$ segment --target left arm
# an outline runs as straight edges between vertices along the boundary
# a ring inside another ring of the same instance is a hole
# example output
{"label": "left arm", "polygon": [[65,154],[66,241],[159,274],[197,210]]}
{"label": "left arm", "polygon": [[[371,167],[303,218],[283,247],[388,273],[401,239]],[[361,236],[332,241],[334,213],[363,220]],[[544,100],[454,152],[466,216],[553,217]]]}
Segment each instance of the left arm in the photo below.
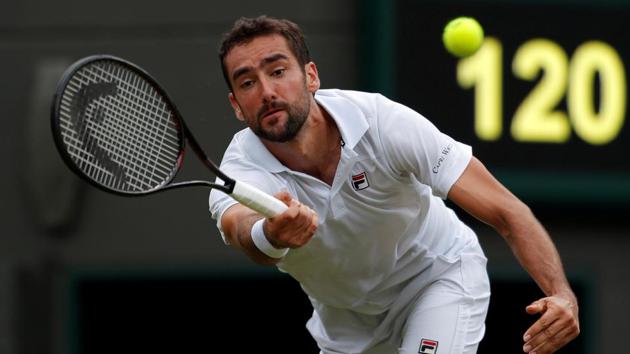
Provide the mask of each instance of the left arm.
{"label": "left arm", "polygon": [[494,228],[506,240],[517,259],[547,296],[534,302],[525,309],[530,314],[541,313],[542,315],[526,332],[523,338],[525,342],[523,351],[541,354],[554,352],[576,337],[579,333],[578,307],[576,298],[566,278],[559,255],[549,235],[527,206],[496,180],[477,158],[473,157],[464,172],[448,193],[448,198],[473,216]]}

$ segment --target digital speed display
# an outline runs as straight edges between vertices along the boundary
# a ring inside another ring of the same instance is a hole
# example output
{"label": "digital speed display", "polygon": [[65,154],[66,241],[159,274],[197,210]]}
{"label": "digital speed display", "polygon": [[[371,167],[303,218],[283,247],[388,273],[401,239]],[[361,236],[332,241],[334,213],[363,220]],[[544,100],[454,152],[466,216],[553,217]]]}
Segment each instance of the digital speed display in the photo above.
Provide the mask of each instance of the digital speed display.
{"label": "digital speed display", "polygon": [[[630,132],[627,103],[628,91],[627,70],[630,63],[630,33],[627,29],[630,7],[560,3],[553,5],[503,2],[476,4],[472,2],[436,2],[401,0],[396,2],[391,28],[392,50],[371,53],[392,66],[391,84],[393,98],[423,114],[437,125],[440,130],[473,147],[474,152],[500,180],[519,195],[529,199],[553,202],[579,202],[630,203]],[[474,16],[484,27],[486,38],[480,50],[471,57],[456,59],[446,52],[441,41],[442,30],[449,19],[459,16]],[[372,69],[378,71],[380,65],[374,64]]]}
{"label": "digital speed display", "polygon": [[[615,49],[605,42],[593,40],[580,44],[569,61],[566,51],[556,42],[543,38],[536,38],[527,41],[517,48],[512,60],[511,66],[513,77],[526,81],[536,81],[535,85],[522,100],[507,123],[512,140],[527,143],[542,143],[563,144],[569,142],[573,134],[589,145],[608,145],[616,139],[624,126],[626,109],[626,86],[624,65]],[[457,63],[457,81],[462,88],[474,88],[474,130],[478,139],[485,141],[498,141],[508,127],[504,127],[502,78],[503,53],[501,41],[489,36],[476,54]],[[557,109],[563,99],[566,100],[566,110]],[[599,87],[599,95],[594,91],[597,83]]]}

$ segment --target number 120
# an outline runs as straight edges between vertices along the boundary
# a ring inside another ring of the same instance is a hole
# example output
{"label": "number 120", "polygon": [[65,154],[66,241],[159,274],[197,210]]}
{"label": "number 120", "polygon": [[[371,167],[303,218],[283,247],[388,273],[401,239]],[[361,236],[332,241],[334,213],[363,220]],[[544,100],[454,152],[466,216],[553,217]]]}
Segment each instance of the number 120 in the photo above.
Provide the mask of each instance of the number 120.
{"label": "number 120", "polygon": [[[511,136],[517,141],[543,143],[562,143],[569,140],[572,126],[577,135],[587,143],[595,145],[604,145],[615,139],[624,125],[626,105],[626,83],[624,66],[617,52],[609,45],[600,41],[588,41],[578,47],[570,61],[565,52],[558,44],[546,39],[531,39],[517,49],[512,62],[512,72],[517,78],[533,82],[543,70],[540,80],[516,110],[510,126]],[[502,46],[498,39],[488,37],[475,55],[460,60],[457,65],[457,81],[462,88],[475,88],[475,131],[480,140],[493,141],[501,137],[503,128],[502,123]],[[594,80],[599,76],[600,87],[599,110],[594,103]],[[555,109],[566,93],[568,113]]]}

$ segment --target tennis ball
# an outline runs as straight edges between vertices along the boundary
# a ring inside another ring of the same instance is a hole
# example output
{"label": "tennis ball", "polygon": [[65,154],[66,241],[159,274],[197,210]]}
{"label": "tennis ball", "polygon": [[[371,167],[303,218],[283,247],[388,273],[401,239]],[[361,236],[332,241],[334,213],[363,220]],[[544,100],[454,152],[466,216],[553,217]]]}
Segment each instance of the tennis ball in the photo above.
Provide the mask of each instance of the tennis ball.
{"label": "tennis ball", "polygon": [[469,17],[459,17],[449,21],[444,29],[442,39],[447,51],[455,56],[460,58],[469,56],[475,53],[480,47],[483,41],[484,37],[483,27],[473,18]]}

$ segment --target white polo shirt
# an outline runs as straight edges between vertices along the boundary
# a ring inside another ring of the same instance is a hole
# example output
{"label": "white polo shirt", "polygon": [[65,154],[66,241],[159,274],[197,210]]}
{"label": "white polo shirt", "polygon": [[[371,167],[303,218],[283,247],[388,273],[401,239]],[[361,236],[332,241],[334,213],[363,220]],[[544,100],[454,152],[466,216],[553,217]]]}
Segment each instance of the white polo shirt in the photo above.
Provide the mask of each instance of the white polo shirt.
{"label": "white polo shirt", "polygon": [[[319,216],[318,230],[312,240],[305,246],[290,251],[277,267],[300,282],[304,290],[315,303],[367,314],[378,314],[387,310],[400,292],[413,278],[420,288],[437,276],[434,265],[436,258],[455,260],[464,248],[477,242],[476,235],[442,202],[449,190],[465,169],[472,157],[471,148],[441,133],[423,116],[378,94],[338,90],[318,90],[315,100],[331,115],[340,130],[344,143],[332,186],[307,174],[291,171],[273,156],[249,128],[236,133],[226,152],[220,167],[228,176],[251,184],[272,195],[285,189],[295,198],[315,210]],[[210,211],[220,227],[222,214],[236,202],[222,192],[213,190],[210,195]]]}

